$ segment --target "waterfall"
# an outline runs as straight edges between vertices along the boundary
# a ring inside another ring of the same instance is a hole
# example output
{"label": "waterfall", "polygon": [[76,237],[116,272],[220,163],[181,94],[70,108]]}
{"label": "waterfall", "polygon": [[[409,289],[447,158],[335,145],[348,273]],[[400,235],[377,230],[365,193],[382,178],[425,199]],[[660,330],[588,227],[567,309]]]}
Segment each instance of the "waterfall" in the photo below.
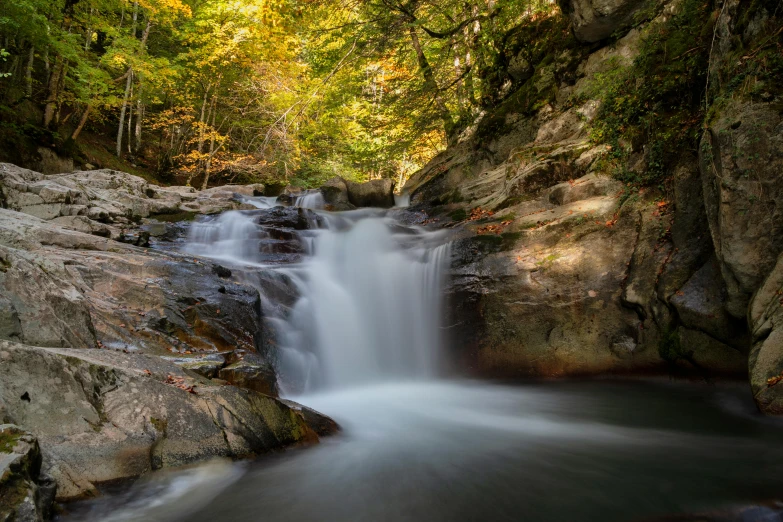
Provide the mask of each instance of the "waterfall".
{"label": "waterfall", "polygon": [[[371,209],[335,213],[322,211],[299,210],[317,219],[309,219],[310,227],[321,227],[314,230],[289,230],[295,237],[285,243],[273,237],[281,230],[273,226],[267,231],[260,223],[275,210],[233,211],[192,224],[186,251],[254,269],[269,280],[269,269],[292,284],[298,298],[290,308],[264,309],[265,319],[274,326],[277,336],[277,363],[282,389],[290,393],[345,387],[362,383],[430,378],[436,375],[440,359],[441,303],[442,288],[450,259],[450,247],[443,231],[433,232],[420,227],[405,225],[393,219],[388,211]],[[299,250],[297,261],[266,265],[264,252],[283,246],[291,250],[293,242]]]}
{"label": "waterfall", "polygon": [[270,236],[257,226],[252,215],[242,211],[227,211],[214,218],[210,217],[204,220],[193,223],[190,227],[186,252],[233,263],[253,262],[261,249],[261,242]]}
{"label": "waterfall", "polygon": [[381,214],[354,213],[354,219],[333,219],[330,228],[316,237],[312,257],[298,269],[289,272],[296,283],[301,297],[292,309],[287,328],[281,339],[280,370],[283,384],[301,391],[349,386],[365,382],[433,377],[437,371],[439,359],[442,285],[450,255],[449,244],[442,244],[442,235],[411,228],[394,234],[395,221]]}
{"label": "waterfall", "polygon": [[294,203],[294,206],[302,208],[315,209],[323,209],[325,206],[325,200],[320,190],[309,190],[297,196]]}

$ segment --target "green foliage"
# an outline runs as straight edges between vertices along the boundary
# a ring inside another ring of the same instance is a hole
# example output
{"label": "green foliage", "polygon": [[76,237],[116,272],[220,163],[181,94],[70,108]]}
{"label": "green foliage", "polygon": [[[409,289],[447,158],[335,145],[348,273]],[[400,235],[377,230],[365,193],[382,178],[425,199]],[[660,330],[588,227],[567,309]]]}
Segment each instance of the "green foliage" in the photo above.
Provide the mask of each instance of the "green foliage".
{"label": "green foliage", "polygon": [[[706,80],[707,66],[713,23],[710,3],[703,0],[684,0],[673,15],[664,21],[651,24],[641,42],[639,54],[630,67],[623,67],[618,64],[597,76],[592,93],[602,100],[601,108],[591,129],[591,138],[598,143],[608,143],[611,147],[608,157],[617,178],[633,187],[665,184],[671,169],[682,156],[683,151],[695,151],[704,114],[702,101]],[[644,163],[630,170],[628,166],[630,155],[635,152],[643,152]]]}

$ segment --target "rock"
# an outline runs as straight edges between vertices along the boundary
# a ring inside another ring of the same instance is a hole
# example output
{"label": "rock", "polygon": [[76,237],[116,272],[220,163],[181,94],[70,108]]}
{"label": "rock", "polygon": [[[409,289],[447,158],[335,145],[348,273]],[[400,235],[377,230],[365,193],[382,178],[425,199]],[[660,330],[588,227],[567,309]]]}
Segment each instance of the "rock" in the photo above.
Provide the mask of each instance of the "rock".
{"label": "rock", "polygon": [[662,5],[662,0],[656,0],[652,3],[645,0],[559,0],[560,8],[570,17],[575,37],[584,42],[596,42],[607,38],[616,33],[622,32],[642,21],[640,16],[644,11]]}
{"label": "rock", "polygon": [[192,357],[182,357],[178,358],[168,357],[163,358],[168,360],[187,370],[189,370],[209,379],[212,379],[218,376],[218,372],[226,365],[227,354],[215,353],[217,354],[211,354]]}
{"label": "rock", "polygon": [[714,373],[742,377],[747,374],[748,362],[747,353],[732,347],[699,330],[694,330],[680,326],[677,333],[684,360],[697,368]]}
{"label": "rock", "polygon": [[715,250],[727,290],[726,310],[737,319],[745,318],[750,298],[773,268],[783,248],[783,184],[779,182],[783,163],[783,121],[775,105],[731,98],[719,112],[702,139],[700,151],[700,163],[706,211]]}
{"label": "rock", "polygon": [[258,311],[260,297],[256,289],[233,280],[232,271],[225,269],[215,271],[211,265],[190,257],[158,251],[151,252],[96,236],[75,232],[21,213],[0,209],[0,334],[3,338],[40,346],[92,348],[98,345],[164,355],[172,353],[230,351],[239,348],[253,352],[261,327]]}
{"label": "rock", "polygon": [[379,179],[361,183],[357,183],[349,181],[345,182],[347,189],[347,194],[349,202],[356,207],[371,207],[390,208],[394,206],[394,185],[391,179]]}
{"label": "rock", "polygon": [[43,470],[57,480],[59,500],[68,500],[96,494],[96,486],[103,482],[134,477],[155,469],[182,465],[217,457],[238,457],[265,452],[292,444],[314,441],[313,432],[300,414],[276,399],[256,392],[218,384],[186,373],[176,364],[156,357],[105,350],[49,349],[0,342],[0,358],[5,372],[0,384],[0,403],[5,418],[24,426],[39,438],[43,456]]}
{"label": "rock", "polygon": [[324,202],[327,208],[337,211],[351,210],[356,207],[350,201],[346,181],[340,177],[334,177],[329,180],[319,188],[324,198]]}
{"label": "rock", "polygon": [[327,436],[335,434],[340,431],[339,425],[331,418],[317,411],[290,400],[280,399],[283,403],[302,416],[305,421],[319,437]]}
{"label": "rock", "polygon": [[723,288],[720,270],[717,260],[713,258],[697,271],[675,295],[671,296],[670,301],[677,311],[680,319],[685,326],[689,328],[699,330],[722,342],[732,345],[745,352],[749,344],[746,327],[743,322],[738,321],[729,315],[723,306]]}
{"label": "rock", "polygon": [[56,489],[56,485],[52,479],[41,473],[42,457],[38,441],[32,434],[13,424],[0,424],[0,520],[19,522],[42,522],[50,519]]}
{"label": "rock", "polygon": [[207,214],[243,208],[241,196],[252,196],[263,192],[264,188],[261,184],[243,186],[233,185],[218,187],[199,192],[189,187],[158,187],[150,184],[142,178],[125,173],[106,169],[73,172],[48,175],[20,168],[10,164],[0,164],[0,201],[5,201],[5,207],[46,220],[56,220],[62,225],[75,230],[118,238],[121,229],[154,215],[169,215],[186,212]]}
{"label": "rock", "polygon": [[270,209],[266,209],[255,212],[256,218],[256,223],[266,228],[271,228],[279,230],[288,229],[297,231],[306,230],[321,222],[321,218],[311,210],[302,208],[277,206]]}
{"label": "rock", "polygon": [[748,317],[753,342],[749,358],[749,374],[751,387],[755,401],[762,412],[769,414],[783,414],[783,255],[780,255],[774,268],[754,296],[751,302]]}
{"label": "rock", "polygon": [[74,170],[74,164],[73,159],[61,156],[51,149],[46,147],[37,147],[39,159],[35,164],[35,168],[44,173],[49,174],[55,174],[65,172],[70,172]]}
{"label": "rock", "polygon": [[217,377],[241,388],[253,390],[268,395],[276,397],[278,395],[277,378],[273,367],[265,360],[256,354],[250,353],[245,353],[238,357],[235,361],[217,371]]}

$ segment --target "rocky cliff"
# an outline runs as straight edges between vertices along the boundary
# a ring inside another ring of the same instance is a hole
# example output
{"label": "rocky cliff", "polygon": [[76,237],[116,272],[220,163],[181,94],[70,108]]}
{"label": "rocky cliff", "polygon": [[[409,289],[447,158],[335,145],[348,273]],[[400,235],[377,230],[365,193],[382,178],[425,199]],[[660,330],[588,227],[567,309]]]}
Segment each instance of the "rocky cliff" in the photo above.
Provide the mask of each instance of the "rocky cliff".
{"label": "rocky cliff", "polygon": [[[774,5],[734,0],[712,3],[677,0],[666,2],[563,0],[561,16],[557,13],[507,46],[497,78],[505,78],[506,91],[460,139],[409,180],[405,188],[413,205],[437,215],[442,226],[454,227],[457,235],[452,293],[452,334],[461,360],[477,374],[502,377],[584,375],[612,372],[683,372],[708,377],[719,374],[750,375],[754,394],[762,411],[781,414],[783,351],[780,335],[783,208],[781,97],[780,20]],[[547,35],[543,51],[535,42],[535,33]]]}

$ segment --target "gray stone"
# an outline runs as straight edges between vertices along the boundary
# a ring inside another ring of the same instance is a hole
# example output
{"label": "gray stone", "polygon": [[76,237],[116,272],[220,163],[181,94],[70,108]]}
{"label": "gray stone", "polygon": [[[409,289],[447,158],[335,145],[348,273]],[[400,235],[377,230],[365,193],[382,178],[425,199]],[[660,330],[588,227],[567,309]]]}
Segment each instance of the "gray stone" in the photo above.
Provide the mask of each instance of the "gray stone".
{"label": "gray stone", "polygon": [[783,414],[783,254],[778,259],[776,265],[752,299],[748,316],[753,339],[749,360],[749,372],[751,388],[756,402],[762,412],[779,415]]}
{"label": "gray stone", "polygon": [[357,207],[374,207],[389,208],[394,206],[394,183],[389,179],[381,179],[360,183],[346,181],[348,199],[351,204]]}
{"label": "gray stone", "polygon": [[0,520],[19,522],[42,522],[50,518],[56,486],[50,478],[41,473],[42,456],[38,441],[32,434],[13,424],[0,424]]}
{"label": "gray stone", "polygon": [[0,400],[7,418],[24,426],[40,439],[43,456],[43,469],[58,482],[58,499],[67,500],[95,494],[97,485],[102,482],[138,476],[151,470],[202,461],[214,457],[237,457],[265,452],[292,444],[316,440],[302,417],[280,401],[259,393],[218,384],[187,374],[177,365],[157,357],[103,350],[47,349],[0,342],[0,355],[5,375],[0,382]]}
{"label": "gray stone", "polygon": [[664,2],[660,0],[558,0],[562,10],[570,17],[576,38],[585,42],[595,42],[607,38],[616,33],[620,33],[637,24],[643,20],[643,14],[656,9]]}
{"label": "gray stone", "polygon": [[328,208],[338,211],[351,210],[356,207],[349,200],[348,188],[344,179],[340,177],[334,177],[327,181],[320,188],[324,201]]}

